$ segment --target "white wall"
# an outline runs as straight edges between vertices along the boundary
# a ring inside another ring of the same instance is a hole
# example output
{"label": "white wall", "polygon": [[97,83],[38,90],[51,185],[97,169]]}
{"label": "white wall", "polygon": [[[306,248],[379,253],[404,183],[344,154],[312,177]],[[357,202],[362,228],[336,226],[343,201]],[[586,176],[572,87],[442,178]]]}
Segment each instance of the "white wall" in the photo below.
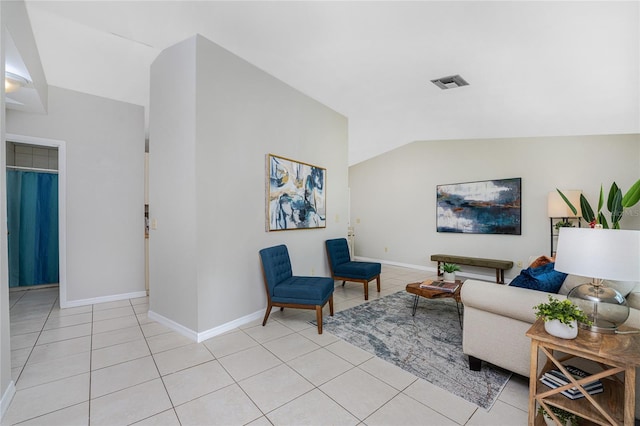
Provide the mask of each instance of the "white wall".
{"label": "white wall", "polygon": [[[33,102],[32,107],[37,108],[39,112],[44,112],[46,107],[47,95],[46,81],[31,28],[29,18],[23,1],[1,2],[0,3],[0,75],[5,75],[5,58],[7,38],[10,36],[19,51],[25,66],[28,70],[32,81],[31,98]],[[15,388],[11,376],[10,337],[8,282],[7,238],[6,217],[6,200],[3,189],[0,201],[0,417],[3,415],[13,395]],[[0,168],[3,172],[0,178],[0,188],[6,188],[5,180],[6,152],[5,146],[6,124],[4,86],[0,90]]]}
{"label": "white wall", "polygon": [[[526,263],[529,257],[550,253],[549,221],[547,214],[547,194],[556,189],[582,189],[595,209],[601,182],[605,187],[605,197],[613,180],[625,191],[640,177],[640,135],[592,136],[434,141],[415,142],[349,168],[349,183],[351,191],[351,219],[356,233],[356,256],[409,265],[435,270],[436,264],[430,261],[430,255],[440,253],[522,261]],[[444,184],[516,177],[522,177],[522,236],[436,233],[436,185]],[[626,212],[620,226],[629,229],[640,229],[640,204]],[[485,275],[491,279],[492,270],[463,267],[463,271]],[[504,275],[511,278],[519,273],[519,268],[515,267]]]}
{"label": "white wall", "polygon": [[46,115],[7,110],[7,132],[24,136],[55,139],[66,142],[67,277],[66,302],[70,306],[124,297],[144,291],[144,116],[143,107],[50,86],[49,91],[49,109]]}
{"label": "white wall", "polygon": [[[347,122],[345,118],[206,39],[198,36],[164,51],[152,66],[150,126],[150,211],[159,228],[150,233],[150,310],[195,331],[204,332],[258,312],[263,315],[266,301],[258,254],[259,249],[283,243],[289,248],[295,273],[303,275],[329,275],[323,240],[347,234]],[[265,157],[268,152],[327,168],[327,227],[323,229],[265,232]],[[174,75],[182,79],[180,85],[168,84]],[[195,288],[197,304],[188,306]],[[191,312],[197,312],[197,325],[193,327]],[[196,79],[195,87],[191,82],[194,63]],[[174,100],[180,107],[166,103],[163,99]],[[184,103],[190,95],[194,104]],[[189,296],[182,295],[182,289],[187,289]],[[191,57],[195,45],[196,57]]]}
{"label": "white wall", "polygon": [[[150,124],[149,133],[149,210],[152,224],[149,236],[149,273],[150,311],[160,314],[191,330],[197,330],[197,305],[196,246],[197,236],[196,207],[195,130],[196,117],[195,90],[196,44],[194,37],[162,52],[151,66]],[[153,223],[157,223],[157,229],[153,229]]]}
{"label": "white wall", "polygon": [[[2,189],[0,199],[0,420],[9,404],[15,390],[11,375],[10,330],[8,283],[7,227],[6,202],[5,190]],[[0,89],[0,170],[5,170],[6,166],[5,131],[6,124],[5,115],[5,94],[4,85]],[[7,17],[5,6],[5,2],[0,2],[0,74],[4,75],[5,53],[4,45],[5,39],[5,34],[4,30]],[[0,188],[6,188],[6,173],[0,173]]]}

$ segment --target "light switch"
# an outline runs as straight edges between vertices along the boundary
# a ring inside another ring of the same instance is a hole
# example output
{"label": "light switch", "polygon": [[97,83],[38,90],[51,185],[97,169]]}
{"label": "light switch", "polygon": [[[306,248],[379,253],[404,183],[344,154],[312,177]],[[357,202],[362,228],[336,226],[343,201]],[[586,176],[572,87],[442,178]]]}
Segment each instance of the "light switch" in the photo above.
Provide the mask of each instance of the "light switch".
{"label": "light switch", "polygon": [[152,230],[156,230],[157,228],[157,219],[155,218],[154,217],[151,221],[151,228]]}

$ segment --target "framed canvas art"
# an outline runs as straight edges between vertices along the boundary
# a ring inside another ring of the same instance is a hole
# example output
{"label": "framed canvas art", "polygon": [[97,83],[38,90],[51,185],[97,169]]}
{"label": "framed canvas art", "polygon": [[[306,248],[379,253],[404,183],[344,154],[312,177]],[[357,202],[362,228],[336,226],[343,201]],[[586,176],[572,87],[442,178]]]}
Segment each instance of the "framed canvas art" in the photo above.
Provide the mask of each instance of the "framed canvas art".
{"label": "framed canvas art", "polygon": [[437,185],[437,232],[488,234],[502,234],[521,235],[521,178],[491,180],[441,185]]}
{"label": "framed canvas art", "polygon": [[326,212],[325,199],[326,169],[309,164],[274,155],[268,153],[267,158],[267,231],[276,231],[319,228],[326,228]]}

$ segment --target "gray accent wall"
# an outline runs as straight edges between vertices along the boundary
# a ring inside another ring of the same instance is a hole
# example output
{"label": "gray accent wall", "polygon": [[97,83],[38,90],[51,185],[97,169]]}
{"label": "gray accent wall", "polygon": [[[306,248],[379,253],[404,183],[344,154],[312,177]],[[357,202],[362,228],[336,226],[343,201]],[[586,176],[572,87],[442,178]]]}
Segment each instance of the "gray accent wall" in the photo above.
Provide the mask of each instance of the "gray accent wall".
{"label": "gray accent wall", "polygon": [[[295,273],[301,275],[329,275],[323,240],[335,237],[346,237],[348,205],[347,119],[339,114],[203,37],[195,36],[162,52],[152,65],[149,149],[149,195],[151,224],[158,224],[150,233],[150,311],[194,332],[202,333],[257,313],[262,316],[267,305],[258,252],[262,248],[279,244],[287,244]],[[327,168],[327,227],[322,229],[265,232],[266,157],[269,153]]]}
{"label": "gray accent wall", "polygon": [[[605,197],[613,180],[625,191],[640,177],[640,134],[618,135],[433,141],[414,142],[349,168],[349,184],[351,192],[351,222],[355,229],[355,254],[360,257],[434,270],[437,264],[430,261],[430,255],[438,253],[510,260],[527,262],[530,256],[550,255],[550,226],[547,214],[547,194],[556,189],[582,189],[592,206],[596,209],[600,185],[604,184]],[[522,236],[436,233],[436,185],[508,178],[522,177]],[[640,229],[640,204],[625,212],[621,225],[624,229]],[[463,273],[484,275],[491,281],[494,271],[463,266]],[[511,278],[521,271],[515,266],[504,275]]]}
{"label": "gray accent wall", "polygon": [[67,280],[66,291],[66,302],[72,305],[96,299],[145,291],[144,270],[144,107],[50,86],[48,115],[7,110],[7,132],[23,136],[60,140],[66,143]]}

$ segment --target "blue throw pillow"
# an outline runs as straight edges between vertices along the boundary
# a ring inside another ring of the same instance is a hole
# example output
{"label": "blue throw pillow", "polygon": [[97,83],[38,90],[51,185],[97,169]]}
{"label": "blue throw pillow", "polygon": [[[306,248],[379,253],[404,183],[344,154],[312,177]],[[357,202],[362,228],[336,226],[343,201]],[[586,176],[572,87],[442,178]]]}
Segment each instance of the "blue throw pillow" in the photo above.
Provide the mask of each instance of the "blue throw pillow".
{"label": "blue throw pillow", "polygon": [[557,293],[562,285],[567,275],[567,274],[554,270],[554,263],[549,263],[536,268],[528,268],[521,271],[520,275],[513,279],[509,285],[512,286],[547,292],[552,293]]}

